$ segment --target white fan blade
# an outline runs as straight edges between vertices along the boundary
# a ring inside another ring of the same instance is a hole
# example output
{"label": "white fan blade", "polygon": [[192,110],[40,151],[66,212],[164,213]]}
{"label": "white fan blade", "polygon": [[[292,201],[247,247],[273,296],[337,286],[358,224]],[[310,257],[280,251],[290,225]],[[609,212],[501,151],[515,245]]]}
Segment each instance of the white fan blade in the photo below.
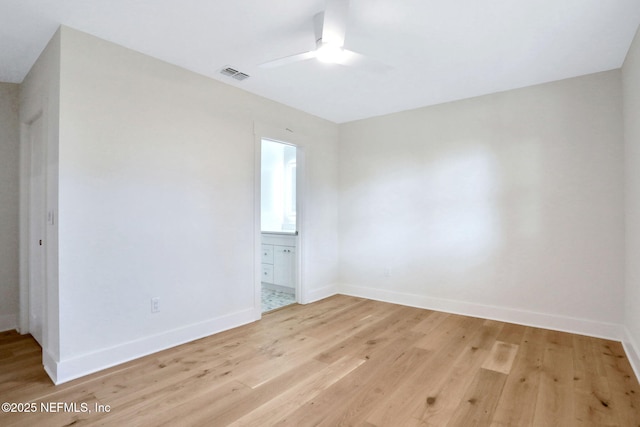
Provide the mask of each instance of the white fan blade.
{"label": "white fan blade", "polygon": [[285,65],[292,63],[306,60],[310,59],[315,58],[317,52],[313,51],[306,52],[288,56],[267,62],[258,66],[264,68],[273,68]]}
{"label": "white fan blade", "polygon": [[314,27],[315,41],[321,40],[323,36],[323,34],[324,12],[320,12],[315,15],[314,16]]}
{"label": "white fan blade", "polygon": [[349,1],[347,0],[326,0],[326,6],[324,14],[324,18],[322,34],[322,42],[341,47],[344,45],[348,15]]}
{"label": "white fan blade", "polygon": [[350,50],[344,49],[343,54],[339,61],[335,62],[341,65],[353,67],[359,67],[364,68],[368,71],[371,71],[379,73],[386,73],[394,69],[392,67],[377,60]]}

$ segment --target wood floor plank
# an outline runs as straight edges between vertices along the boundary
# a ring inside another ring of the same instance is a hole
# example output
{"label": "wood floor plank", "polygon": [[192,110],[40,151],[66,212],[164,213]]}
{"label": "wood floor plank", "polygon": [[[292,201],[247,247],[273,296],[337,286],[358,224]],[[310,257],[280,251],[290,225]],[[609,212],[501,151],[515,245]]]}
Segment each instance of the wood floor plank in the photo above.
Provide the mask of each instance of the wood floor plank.
{"label": "wood floor plank", "polygon": [[640,427],[640,386],[619,342],[385,303],[361,298],[337,295],[309,305],[295,305],[264,315],[262,320],[116,366],[58,386],[52,384],[43,370],[39,346],[31,337],[12,332],[0,332],[0,402],[17,402],[110,405],[110,412],[95,413],[70,412],[21,414],[0,412],[0,426],[161,426],[225,426],[229,425],[330,426],[488,426],[622,426]]}
{"label": "wood floor plank", "polygon": [[414,408],[410,418],[402,421],[405,426],[425,426],[438,427],[446,425],[453,415],[463,398],[481,365],[486,361],[490,354],[497,335],[501,332],[502,325],[497,322],[485,321],[477,334],[471,337],[468,344],[452,364],[451,370],[447,374],[438,384],[426,387],[423,392],[424,400],[423,404]]}
{"label": "wood floor plank", "polygon": [[553,340],[552,344],[548,344],[545,350],[541,375],[539,385],[533,424],[543,426],[565,426],[574,424],[574,405],[575,397],[573,393],[574,369],[572,348],[564,345],[559,345]]}
{"label": "wood floor plank", "polygon": [[[325,415],[317,425],[325,427],[359,425],[366,422],[366,418],[385,396],[402,385],[403,381],[414,372],[424,362],[426,350],[410,347],[409,350],[404,350],[388,362],[392,369],[384,368],[384,363],[378,364],[377,368],[372,365],[376,362],[367,361],[367,366],[370,362],[372,366],[367,373],[362,367],[358,373],[362,370],[362,375],[351,377],[346,377],[336,385],[325,391],[326,398]],[[345,397],[337,407],[333,396],[340,391]],[[301,407],[300,413],[304,413],[305,409]]]}
{"label": "wood floor plank", "polygon": [[499,341],[519,345],[523,338],[527,327],[522,325],[515,324],[509,323],[505,323],[497,339]]}
{"label": "wood floor plank", "polygon": [[604,364],[599,353],[601,349],[597,345],[598,340],[583,336],[573,336],[575,413],[576,421],[585,425],[610,426],[621,425],[612,406],[612,400]]}
{"label": "wood floor plank", "polygon": [[[346,349],[346,353],[358,358],[370,359],[378,348],[388,348],[388,344],[404,334],[414,325],[419,322],[423,317],[420,309],[399,306],[399,310],[391,312],[389,316],[379,316],[379,321],[368,329],[355,335],[358,341],[349,344],[344,343],[343,349]],[[411,334],[412,339],[416,340],[417,335]]]}
{"label": "wood floor plank", "polygon": [[[277,343],[277,347],[269,349],[262,348],[261,351],[269,352],[272,356],[268,361],[255,364],[250,367],[245,367],[238,377],[238,381],[253,389],[277,377],[285,372],[309,359],[309,353],[325,344],[325,342],[311,337],[301,336],[296,342],[283,344],[286,347],[281,347],[282,343]],[[293,348],[287,350],[286,346],[291,346],[295,344]]]}
{"label": "wood floor plank", "polygon": [[481,368],[477,373],[473,381],[453,415],[451,420],[446,426],[458,427],[486,426],[490,424],[496,407],[503,388],[506,381],[507,375],[502,373]]}
{"label": "wood floor plank", "polygon": [[483,324],[483,320],[472,318],[462,318],[456,317],[443,333],[434,334],[434,342],[430,345],[426,345],[424,339],[419,341],[420,346],[416,345],[417,348],[422,348],[429,351],[429,355],[416,373],[405,381],[403,385],[382,401],[366,420],[375,425],[401,425],[408,420],[417,408],[429,403],[429,395],[425,395],[432,387],[436,386],[446,379],[451,368],[450,363],[468,346],[470,341],[480,330]]}
{"label": "wood floor plank", "polygon": [[361,424],[377,403],[393,390],[397,388],[406,377],[412,375],[423,362],[429,352],[409,346],[416,336],[412,333],[408,333],[390,342],[384,347],[373,348],[366,358],[367,363],[362,365],[357,371],[337,382],[314,399],[299,408],[285,420],[287,425],[324,425],[328,426]]}
{"label": "wood floor plank", "polygon": [[499,400],[491,425],[493,427],[526,426],[532,425],[538,394],[538,387],[543,363],[547,330],[528,327],[525,331],[519,346],[517,354]]}
{"label": "wood floor plank", "polygon": [[[188,390],[188,394],[175,392],[162,394],[144,399],[124,408],[120,407],[117,412],[104,414],[98,419],[89,419],[87,425],[127,425],[131,420],[135,420],[140,425],[158,426],[165,425],[194,425],[199,414],[198,409],[193,403],[205,405],[208,411],[220,411],[229,405],[249,397],[251,389],[235,380],[218,385],[211,382],[194,384],[190,382],[185,382],[175,385],[176,390]],[[84,425],[80,421],[73,425]]]}
{"label": "wood floor plank", "polygon": [[[366,327],[344,340],[337,340],[335,344],[322,352],[316,356],[317,359],[327,363],[331,363],[347,354],[362,354],[361,358],[366,356],[364,354],[370,347],[378,345],[389,337],[389,332],[397,322],[402,321],[403,315],[403,308],[400,306],[394,306],[386,313],[369,318],[367,319],[372,320]],[[357,350],[353,349],[357,346]]]}
{"label": "wood floor plank", "polygon": [[313,374],[304,379],[296,386],[277,395],[273,399],[247,414],[229,425],[231,427],[266,425],[274,425],[279,421],[285,418],[299,407],[333,384],[338,381],[365,362],[365,360],[353,358],[349,356],[345,356],[323,369]]}
{"label": "wood floor plank", "polygon": [[573,345],[573,336],[575,335],[566,332],[550,330],[547,330],[546,337],[548,343],[555,346],[559,346],[572,347]]}
{"label": "wood floor plank", "polygon": [[458,316],[449,315],[449,321],[447,321],[434,330],[427,334],[420,340],[415,343],[415,346],[421,348],[429,350],[435,350],[441,347],[442,343],[446,341],[450,338],[456,339],[459,338],[464,339],[469,330],[472,330],[470,325],[476,325],[480,327],[482,320],[470,317]]}
{"label": "wood floor plank", "polygon": [[430,312],[426,318],[421,321],[421,322],[414,326],[412,330],[416,332],[420,332],[426,335],[429,334],[436,329],[450,318],[450,314],[441,312]]}
{"label": "wood floor plank", "polygon": [[309,325],[303,330],[305,334],[319,339],[323,339],[332,336],[337,336],[341,335],[348,336],[352,336],[362,328],[378,320],[376,307],[379,307],[380,302],[374,301],[363,300],[346,310],[342,310],[334,315],[320,321]]}
{"label": "wood floor plank", "polygon": [[506,343],[501,341],[496,341],[493,346],[489,355],[482,366],[483,369],[491,370],[505,374],[509,374],[518,350],[518,345]]}
{"label": "wood floor plank", "polygon": [[190,398],[177,407],[167,407],[150,418],[150,425],[156,426],[195,425],[217,425],[226,426],[268,402],[284,390],[289,390],[298,385],[301,380],[308,377],[312,373],[323,370],[327,365],[312,358],[303,364],[292,369],[255,389],[251,389],[245,386],[247,393],[226,396],[224,400],[214,400],[208,395],[193,396],[190,392]]}
{"label": "wood floor plank", "polygon": [[621,343],[603,340],[599,343],[600,351],[600,356],[605,368],[607,380],[610,386],[611,405],[616,411],[616,415],[621,425],[627,426],[636,426],[640,427],[640,389],[638,381],[633,372],[629,362],[624,353]]}

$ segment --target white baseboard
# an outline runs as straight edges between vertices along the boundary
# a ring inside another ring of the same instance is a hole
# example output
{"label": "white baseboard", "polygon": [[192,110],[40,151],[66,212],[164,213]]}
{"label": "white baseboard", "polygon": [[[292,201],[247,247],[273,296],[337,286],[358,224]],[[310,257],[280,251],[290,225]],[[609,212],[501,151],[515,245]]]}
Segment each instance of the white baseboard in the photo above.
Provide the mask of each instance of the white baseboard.
{"label": "white baseboard", "polygon": [[334,284],[333,285],[327,286],[319,289],[315,289],[307,292],[305,301],[303,301],[303,304],[306,304],[318,301],[329,297],[338,294],[338,286]]}
{"label": "white baseboard", "polygon": [[640,381],[640,347],[636,341],[635,341],[630,332],[625,326],[624,329],[624,338],[622,339],[622,343],[626,353],[629,361],[638,381]]}
{"label": "white baseboard", "polygon": [[56,385],[129,361],[163,350],[252,322],[256,320],[253,308],[228,315],[143,338],[120,345],[75,357],[71,359],[56,361],[47,352],[43,352],[43,361],[46,371]]}
{"label": "white baseboard", "polygon": [[17,329],[17,315],[15,314],[10,314],[8,315],[0,315],[0,332],[12,330]]}
{"label": "white baseboard", "polygon": [[622,326],[617,324],[591,321],[586,319],[581,319],[513,309],[431,297],[349,285],[341,285],[338,290],[342,294],[427,309],[518,324],[573,333],[583,335],[620,341],[623,336]]}
{"label": "white baseboard", "polygon": [[57,370],[58,364],[53,356],[45,349],[43,349],[42,354],[42,362],[46,373],[50,377],[54,384],[59,384],[58,379]]}

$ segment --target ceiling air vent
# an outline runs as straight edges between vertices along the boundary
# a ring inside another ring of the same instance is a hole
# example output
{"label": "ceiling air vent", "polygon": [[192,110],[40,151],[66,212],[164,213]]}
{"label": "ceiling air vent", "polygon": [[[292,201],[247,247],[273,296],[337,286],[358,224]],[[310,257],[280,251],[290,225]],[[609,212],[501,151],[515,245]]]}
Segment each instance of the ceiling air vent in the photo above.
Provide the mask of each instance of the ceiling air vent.
{"label": "ceiling air vent", "polygon": [[250,77],[249,75],[241,72],[235,69],[230,67],[226,67],[221,70],[220,73],[226,76],[231,77],[237,80],[241,81],[246,79]]}

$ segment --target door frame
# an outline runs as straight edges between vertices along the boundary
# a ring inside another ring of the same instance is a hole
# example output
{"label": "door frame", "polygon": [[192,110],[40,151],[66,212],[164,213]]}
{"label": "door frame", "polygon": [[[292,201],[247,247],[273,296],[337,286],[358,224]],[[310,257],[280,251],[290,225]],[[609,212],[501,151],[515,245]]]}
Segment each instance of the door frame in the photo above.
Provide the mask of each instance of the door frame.
{"label": "door frame", "polygon": [[[29,215],[28,219],[29,281],[29,331],[39,344],[44,347],[44,341],[46,316],[47,262],[47,224],[45,219],[47,211],[47,149],[45,137],[44,115],[40,113],[27,124],[28,147],[30,160],[29,165]],[[39,128],[34,130],[34,126],[37,122]],[[38,314],[34,322],[33,313]]]}
{"label": "door frame", "polygon": [[[42,228],[40,232],[43,243],[41,250],[42,279],[42,314],[41,344],[44,349],[47,333],[48,253],[47,249],[48,239],[46,215],[48,211],[47,195],[48,183],[48,171],[47,129],[46,115],[42,107],[21,123],[20,166],[21,173],[20,184],[20,297],[19,333],[23,334],[32,333],[31,313],[32,270],[34,262],[32,249],[34,222],[39,215],[42,221]],[[32,202],[33,166],[33,144],[31,127],[37,120],[41,120],[40,138],[41,150],[40,156],[42,172],[43,185],[41,197],[42,201],[41,212],[35,212]]]}
{"label": "door frame", "polygon": [[261,163],[262,140],[266,139],[296,147],[296,223],[297,235],[295,265],[296,263],[295,278],[296,282],[295,291],[297,303],[306,304],[308,300],[304,283],[304,266],[303,261],[305,234],[304,210],[306,197],[305,173],[306,169],[304,143],[305,138],[288,128],[279,128],[254,122],[254,317],[259,320],[262,316],[261,301],[261,284],[262,272],[261,267],[262,261],[261,250]]}

